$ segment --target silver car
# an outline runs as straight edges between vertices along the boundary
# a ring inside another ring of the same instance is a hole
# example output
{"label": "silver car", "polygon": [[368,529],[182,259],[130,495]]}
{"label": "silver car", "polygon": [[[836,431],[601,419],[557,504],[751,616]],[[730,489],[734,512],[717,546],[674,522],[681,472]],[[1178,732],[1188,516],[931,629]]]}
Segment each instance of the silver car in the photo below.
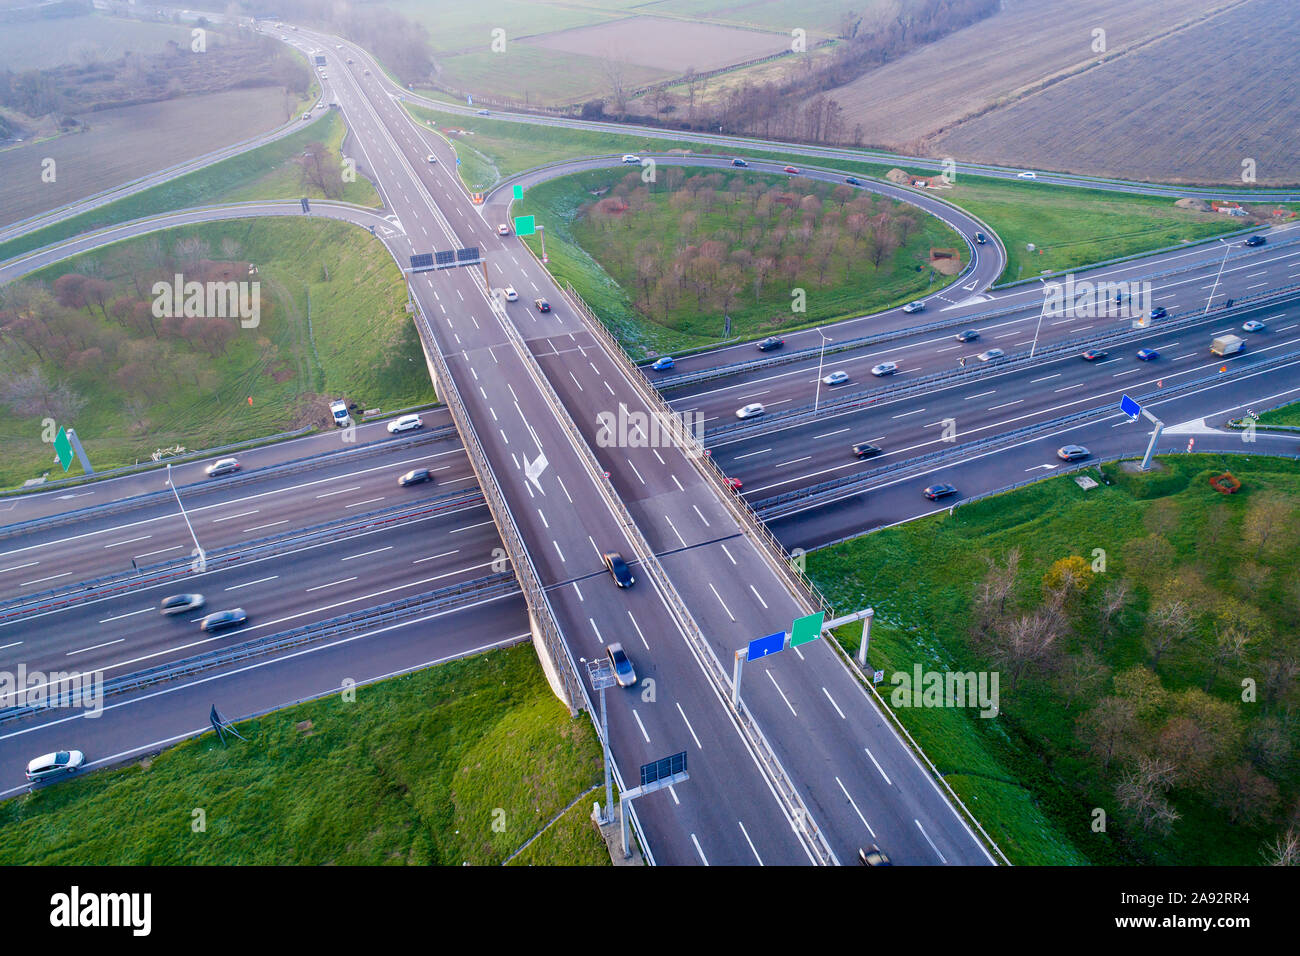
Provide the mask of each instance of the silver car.
{"label": "silver car", "polygon": [[241,467],[240,463],[236,458],[231,457],[219,459],[206,467],[204,472],[210,477],[215,477],[233,473],[239,471]]}
{"label": "silver car", "polygon": [[201,609],[205,605],[205,600],[202,594],[180,594],[167,597],[160,602],[160,612],[164,615],[173,615]]}
{"label": "silver car", "polygon": [[41,780],[74,772],[84,764],[84,754],[77,750],[69,750],[52,753],[36,758],[29,762],[26,768],[26,779],[30,782]]}

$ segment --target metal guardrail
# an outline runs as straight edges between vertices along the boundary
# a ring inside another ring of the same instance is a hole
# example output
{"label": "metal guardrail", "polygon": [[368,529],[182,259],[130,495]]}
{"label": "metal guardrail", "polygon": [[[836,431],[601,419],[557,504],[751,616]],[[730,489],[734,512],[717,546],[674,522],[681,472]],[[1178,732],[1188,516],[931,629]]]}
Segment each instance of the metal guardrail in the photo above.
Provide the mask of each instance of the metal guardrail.
{"label": "metal guardrail", "polygon": [[[242,472],[217,480],[208,480],[177,486],[177,492],[184,491],[192,497],[272,477],[294,474],[341,461],[347,461],[376,456],[397,447],[408,447],[457,437],[455,426],[447,425],[417,435],[374,442],[355,448],[304,457]],[[172,499],[171,491],[161,490],[132,496],[108,503],[28,520],[0,527],[0,539],[133,510],[153,502]]]}
{"label": "metal guardrail", "polygon": [[[483,499],[477,488],[454,491],[425,501],[415,506],[409,504],[336,519],[331,521],[205,552],[202,570],[212,570],[223,565],[257,560],[295,548],[314,545],[356,533],[478,502]],[[183,578],[198,571],[188,557],[128,571],[123,571],[0,602],[0,623]]]}
{"label": "metal guardrail", "polygon": [[[754,507],[766,521],[815,506],[820,502],[812,500],[863,492],[874,479],[886,476],[899,477],[927,468],[936,462],[950,458],[965,458],[972,454],[1019,442],[1037,433],[1050,431],[1086,420],[1116,414],[1114,405],[1082,411],[1047,421],[1027,426],[999,435],[942,449],[901,462],[803,487],[758,502]],[[1300,350],[1294,350],[1250,365],[1240,365],[1230,372],[1216,373],[1185,382],[1165,387],[1139,397],[1139,403],[1144,405],[1229,377],[1253,373],[1300,358]],[[1094,466],[1097,461],[1090,461],[1078,467]],[[861,492],[850,491],[859,487]]]}
{"label": "metal guardrail", "polygon": [[[509,595],[517,590],[512,573],[502,572],[377,606],[248,641],[241,644],[190,657],[105,681],[102,687],[102,697],[115,696],[241,661],[270,654],[331,637],[362,633],[467,602]],[[12,706],[0,709],[0,724],[54,709],[80,706],[85,696],[81,690],[55,692],[40,704]]]}
{"label": "metal guardrail", "polygon": [[[706,432],[706,439],[732,441],[815,420],[829,413],[840,413],[875,404],[883,399],[893,400],[913,393],[930,391],[937,386],[1030,368],[1054,361],[1084,346],[1114,346],[1148,337],[1155,332],[1170,332],[1206,321],[1206,312],[1172,313],[1155,324],[1137,328],[1122,328],[1097,334],[1082,335],[1056,342],[1035,351],[1015,353],[992,363],[942,371],[919,377],[901,386],[885,385],[839,397],[816,406],[811,404],[765,416],[756,422],[744,421],[716,427]],[[1300,292],[1300,283],[1238,300],[1233,298],[1233,306],[1212,313],[1216,317],[1257,307],[1266,299],[1283,298]]]}
{"label": "metal guardrail", "polygon": [[[822,354],[836,354],[926,333],[968,326],[1024,311],[1027,306],[1017,305],[978,314],[939,320],[916,326],[849,339],[829,345],[823,351],[820,346],[802,349],[765,358],[757,359],[663,377],[656,377],[651,384],[660,391],[711,381],[796,362]],[[1147,281],[1203,268],[1206,264],[1201,262],[1145,275],[1138,281]],[[1274,243],[1273,249],[1300,243],[1299,238]],[[1244,252],[1229,257],[1229,261],[1246,257],[1254,253]],[[867,315],[839,321],[855,321]]]}

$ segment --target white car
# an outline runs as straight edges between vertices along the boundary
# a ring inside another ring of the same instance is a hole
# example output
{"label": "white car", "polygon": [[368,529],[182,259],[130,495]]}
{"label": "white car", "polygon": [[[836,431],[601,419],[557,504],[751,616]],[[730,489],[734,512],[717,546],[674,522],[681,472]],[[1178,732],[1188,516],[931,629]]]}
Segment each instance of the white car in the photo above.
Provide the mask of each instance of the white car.
{"label": "white car", "polygon": [[627,164],[639,164],[641,161],[640,157],[634,154],[624,154],[621,158],[622,163]]}
{"label": "white car", "polygon": [[1030,180],[1036,179],[1036,173],[1032,171],[1025,171],[1018,174],[1017,178],[1023,179]]}
{"label": "white car", "polygon": [[765,411],[764,406],[760,403],[751,403],[737,410],[736,415],[739,419],[746,419],[761,416]]}
{"label": "white car", "polygon": [[29,782],[33,782],[73,772],[84,764],[84,755],[81,751],[71,750],[52,753],[36,758],[29,762],[26,768],[26,777]]}
{"label": "white car", "polygon": [[427,163],[432,164],[437,164],[437,158],[433,154],[429,154],[426,159]]}
{"label": "white car", "polygon": [[419,415],[412,414],[399,417],[387,425],[388,432],[394,434],[421,428],[423,423]]}
{"label": "white car", "polygon": [[824,385],[832,386],[846,383],[849,378],[847,372],[841,371],[837,371],[823,377],[822,381]]}
{"label": "white car", "polygon": [[512,287],[507,286],[503,291],[506,301],[511,302],[517,301],[519,297],[517,291]]}
{"label": "white car", "polygon": [[871,369],[871,373],[875,376],[882,376],[894,374],[898,369],[898,364],[894,362],[886,362],[878,364]]}
{"label": "white car", "polygon": [[509,236],[509,228],[507,224],[502,223],[498,225],[497,229],[498,235],[503,236]]}
{"label": "white car", "polygon": [[1002,349],[994,348],[985,351],[978,354],[977,358],[982,362],[986,362],[1003,357],[1005,353]]}
{"label": "white car", "polygon": [[1242,325],[1242,330],[1248,332],[1257,332],[1262,331],[1266,328],[1265,323],[1259,320],[1249,320]]}

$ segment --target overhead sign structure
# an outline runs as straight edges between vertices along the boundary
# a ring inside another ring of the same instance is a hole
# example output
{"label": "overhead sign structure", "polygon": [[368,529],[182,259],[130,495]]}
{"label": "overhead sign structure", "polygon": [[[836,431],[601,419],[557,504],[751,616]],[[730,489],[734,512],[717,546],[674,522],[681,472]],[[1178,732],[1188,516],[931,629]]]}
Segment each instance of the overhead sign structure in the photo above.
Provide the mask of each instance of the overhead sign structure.
{"label": "overhead sign structure", "polygon": [[536,230],[535,215],[522,216],[515,217],[514,221],[515,231],[516,235],[520,237],[529,236],[535,234]]}
{"label": "overhead sign structure", "polygon": [[1142,412],[1141,405],[1126,394],[1121,397],[1120,407],[1121,411],[1131,419],[1136,420]]}
{"label": "overhead sign structure", "polygon": [[817,640],[821,632],[824,620],[824,611],[793,620],[790,647],[796,647]]}
{"label": "overhead sign structure", "polygon": [[640,786],[645,787],[663,779],[669,778],[687,771],[687,752],[683,751],[641,766],[640,771]]}
{"label": "overhead sign structure", "polygon": [[767,636],[755,639],[749,642],[746,661],[754,661],[783,650],[785,645],[785,632],[778,632]]}

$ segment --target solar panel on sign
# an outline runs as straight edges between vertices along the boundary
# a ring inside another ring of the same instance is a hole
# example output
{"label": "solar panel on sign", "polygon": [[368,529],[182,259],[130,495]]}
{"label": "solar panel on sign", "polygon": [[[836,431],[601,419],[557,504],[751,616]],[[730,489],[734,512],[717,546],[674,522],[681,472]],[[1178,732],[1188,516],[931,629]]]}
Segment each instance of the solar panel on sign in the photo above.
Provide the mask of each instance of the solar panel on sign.
{"label": "solar panel on sign", "polygon": [[433,266],[433,254],[423,253],[410,256],[410,265],[412,269],[426,269]]}
{"label": "solar panel on sign", "polygon": [[686,771],[687,767],[687,752],[684,751],[642,766],[640,770],[641,780],[641,787]]}
{"label": "solar panel on sign", "polygon": [[440,266],[444,266],[453,264],[455,260],[455,253],[451,251],[439,251],[434,254],[436,264]]}
{"label": "solar panel on sign", "polygon": [[458,262],[470,262],[477,261],[480,257],[479,251],[478,247],[466,247],[456,251],[456,257]]}

